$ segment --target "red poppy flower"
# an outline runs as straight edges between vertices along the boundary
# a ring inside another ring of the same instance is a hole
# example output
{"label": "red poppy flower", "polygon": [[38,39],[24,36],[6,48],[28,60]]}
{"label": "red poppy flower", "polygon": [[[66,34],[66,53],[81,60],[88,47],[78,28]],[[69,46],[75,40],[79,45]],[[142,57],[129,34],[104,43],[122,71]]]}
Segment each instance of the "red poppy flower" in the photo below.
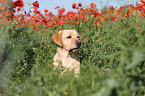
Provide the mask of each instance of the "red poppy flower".
{"label": "red poppy flower", "polygon": [[16,9],[18,10],[19,13],[21,10],[21,8]]}
{"label": "red poppy flower", "polygon": [[25,18],[21,18],[21,23],[24,23],[25,22]]}
{"label": "red poppy flower", "polygon": [[52,24],[48,23],[47,25],[48,27],[52,27]]}
{"label": "red poppy flower", "polygon": [[113,6],[109,6],[110,9],[114,9],[114,7]]}
{"label": "red poppy flower", "polygon": [[78,5],[76,8],[77,9],[79,9]]}
{"label": "red poppy flower", "polygon": [[122,6],[117,10],[116,11],[116,12],[121,13],[121,11],[122,11],[124,7]]}
{"label": "red poppy flower", "polygon": [[56,25],[57,23],[58,22],[54,21],[50,23],[53,25]]}
{"label": "red poppy flower", "polygon": [[76,4],[74,2],[72,5],[73,10],[75,7],[76,9]]}
{"label": "red poppy flower", "polygon": [[18,0],[13,3],[14,6],[12,7],[14,8],[18,7],[22,8],[23,6],[23,0]]}
{"label": "red poppy flower", "polygon": [[100,24],[98,19],[96,22],[96,25],[99,25]]}
{"label": "red poppy flower", "polygon": [[34,5],[34,9],[38,9],[39,8],[39,4],[38,1],[36,1],[32,3]]}
{"label": "red poppy flower", "polygon": [[48,16],[48,14],[46,13],[43,14],[46,16]]}
{"label": "red poppy flower", "polygon": [[46,12],[46,13],[50,11],[46,9],[43,11]]}
{"label": "red poppy flower", "polygon": [[49,15],[49,21],[51,21],[54,16],[51,11],[48,15]]}
{"label": "red poppy flower", "polygon": [[83,5],[79,2],[78,5],[80,7]]}
{"label": "red poppy flower", "polygon": [[47,25],[48,21],[48,18],[43,18],[42,23],[45,25]]}
{"label": "red poppy flower", "polygon": [[88,42],[88,37],[87,38],[86,36],[85,41]]}
{"label": "red poppy flower", "polygon": [[113,21],[117,21],[117,17],[116,16],[112,16],[114,17],[111,17],[112,22]]}
{"label": "red poppy flower", "polygon": [[26,13],[28,14],[24,15],[30,17],[31,16],[30,13]]}
{"label": "red poppy flower", "polygon": [[106,16],[102,18],[106,21],[104,22],[109,22],[108,19],[108,17]]}
{"label": "red poppy flower", "polygon": [[96,4],[92,3],[89,5],[93,8],[96,7]]}
{"label": "red poppy flower", "polygon": [[141,11],[143,8],[143,4],[137,4],[137,8]]}
{"label": "red poppy flower", "polygon": [[140,2],[145,3],[145,0],[140,0]]}
{"label": "red poppy flower", "polygon": [[6,15],[9,19],[13,19],[14,16],[13,11],[8,10],[8,13]]}
{"label": "red poppy flower", "polygon": [[92,12],[92,15],[93,13],[95,17],[99,17],[99,12],[95,11],[97,12]]}
{"label": "red poppy flower", "polygon": [[111,11],[115,11],[115,8],[113,6],[109,6],[109,9],[111,9]]}
{"label": "red poppy flower", "polygon": [[84,11],[84,10],[81,6],[80,11]]}
{"label": "red poppy flower", "polygon": [[63,23],[64,22],[60,21],[59,20],[58,25],[62,25]]}
{"label": "red poppy flower", "polygon": [[62,8],[58,10],[58,14],[61,14],[65,12],[65,8]]}
{"label": "red poppy flower", "polygon": [[144,9],[142,11],[145,15],[145,9]]}
{"label": "red poppy flower", "polygon": [[126,18],[124,17],[126,16],[121,16],[122,19]]}
{"label": "red poppy flower", "polygon": [[83,19],[86,23],[88,20],[89,19],[83,18]]}
{"label": "red poppy flower", "polygon": [[76,24],[80,24],[80,21],[77,21]]}
{"label": "red poppy flower", "polygon": [[57,9],[61,7],[57,6],[54,8]]}
{"label": "red poppy flower", "polygon": [[33,21],[35,19],[34,15],[30,17],[29,20]]}
{"label": "red poppy flower", "polygon": [[40,11],[36,10],[34,10],[34,13],[39,14],[40,14]]}

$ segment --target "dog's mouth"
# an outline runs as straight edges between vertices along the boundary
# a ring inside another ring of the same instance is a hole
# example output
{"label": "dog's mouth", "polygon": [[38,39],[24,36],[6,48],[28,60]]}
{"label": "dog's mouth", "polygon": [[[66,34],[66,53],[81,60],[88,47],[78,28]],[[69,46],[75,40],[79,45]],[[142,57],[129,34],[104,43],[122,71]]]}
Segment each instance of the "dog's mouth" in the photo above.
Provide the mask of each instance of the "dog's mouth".
{"label": "dog's mouth", "polygon": [[75,52],[80,50],[82,48],[72,48],[74,49],[70,49],[69,52]]}
{"label": "dog's mouth", "polygon": [[80,47],[71,49],[69,51],[70,53],[79,51],[82,47],[82,44]]}

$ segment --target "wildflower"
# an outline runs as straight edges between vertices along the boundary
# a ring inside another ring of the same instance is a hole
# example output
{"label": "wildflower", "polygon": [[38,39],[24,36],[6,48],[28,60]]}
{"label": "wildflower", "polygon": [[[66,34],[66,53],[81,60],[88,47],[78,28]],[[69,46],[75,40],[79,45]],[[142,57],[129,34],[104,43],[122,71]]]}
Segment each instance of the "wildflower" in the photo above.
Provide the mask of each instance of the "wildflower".
{"label": "wildflower", "polygon": [[88,37],[87,38],[86,36],[85,41],[88,42]]}
{"label": "wildflower", "polygon": [[141,17],[143,17],[143,13],[139,13],[137,14]]}
{"label": "wildflower", "polygon": [[39,18],[36,18],[35,20],[36,24],[37,22],[41,22],[43,21]]}
{"label": "wildflower", "polygon": [[38,1],[36,1],[32,3],[34,5],[34,9],[38,9],[39,8],[39,4]]}
{"label": "wildflower", "polygon": [[114,17],[111,17],[112,22],[113,21],[117,21],[117,17],[116,16],[112,16]]}
{"label": "wildflower", "polygon": [[54,8],[57,9],[61,7],[57,6]]}
{"label": "wildflower", "polygon": [[78,5],[80,7],[83,5],[79,2]]}
{"label": "wildflower", "polygon": [[140,0],[140,2],[145,3],[145,0]]}
{"label": "wildflower", "polygon": [[49,15],[45,12],[44,15],[47,16]]}
{"label": "wildflower", "polygon": [[144,9],[142,11],[145,15],[145,9]]}
{"label": "wildflower", "polygon": [[123,6],[122,6],[117,10],[116,11],[116,12],[121,13],[122,9],[123,11]]}
{"label": "wildflower", "polygon": [[52,24],[48,23],[47,27],[52,27]]}
{"label": "wildflower", "polygon": [[15,22],[15,25],[18,25],[18,22]]}
{"label": "wildflower", "polygon": [[126,16],[121,16],[122,19],[126,18],[124,17]]}
{"label": "wildflower", "polygon": [[108,17],[106,16],[102,18],[106,21],[104,22],[109,22],[108,19]]}
{"label": "wildflower", "polygon": [[74,2],[72,5],[73,10],[75,7],[76,9],[76,4]]}
{"label": "wildflower", "polygon": [[92,3],[89,5],[93,8],[96,7],[96,4]]}
{"label": "wildflower", "polygon": [[61,14],[65,12],[65,8],[62,8],[58,10],[58,14]]}
{"label": "wildflower", "polygon": [[37,14],[40,14],[40,11],[36,10],[32,11]]}
{"label": "wildflower", "polygon": [[58,25],[62,25],[63,23],[64,22],[60,21],[59,20]]}
{"label": "wildflower", "polygon": [[49,21],[51,21],[54,16],[51,11],[48,15],[49,15]]}
{"label": "wildflower", "polygon": [[29,20],[33,21],[35,19],[34,15],[30,17]]}
{"label": "wildflower", "polygon": [[80,11],[84,11],[84,10],[81,6]]}
{"label": "wildflower", "polygon": [[80,21],[77,21],[76,24],[80,24]]}
{"label": "wildflower", "polygon": [[114,7],[113,6],[109,6],[110,9],[114,9]]}
{"label": "wildflower", "polygon": [[73,17],[74,19],[73,15],[72,17],[68,17],[69,20],[72,21],[73,21]]}
{"label": "wildflower", "polygon": [[54,21],[50,23],[53,25],[56,25],[57,23],[58,22]]}
{"label": "wildflower", "polygon": [[98,17],[99,16],[99,12],[92,12],[92,15],[93,13],[95,17]]}
{"label": "wildflower", "polygon": [[24,5],[23,4],[23,0],[18,0],[14,2],[13,3],[13,8],[20,7],[18,8],[22,8]]}
{"label": "wildflower", "polygon": [[17,8],[18,12],[22,11],[21,10],[21,8]]}
{"label": "wildflower", "polygon": [[63,14],[62,16],[65,20],[69,20],[68,19],[67,15]]}
{"label": "wildflower", "polygon": [[50,11],[46,9],[43,11],[46,12],[46,13]]}
{"label": "wildflower", "polygon": [[72,22],[68,22],[68,24],[72,24]]}
{"label": "wildflower", "polygon": [[6,16],[9,18],[13,19],[14,15],[12,12],[13,11],[8,10],[8,12]]}
{"label": "wildflower", "polygon": [[115,8],[113,6],[109,6],[110,11],[113,11],[111,12],[115,11]]}
{"label": "wildflower", "polygon": [[102,8],[101,13],[102,14],[106,13],[104,12],[104,8]]}
{"label": "wildflower", "polygon": [[21,18],[21,23],[24,23],[25,22],[25,18]]}
{"label": "wildflower", "polygon": [[79,9],[78,5],[76,8],[77,9]]}
{"label": "wildflower", "polygon": [[89,19],[83,18],[83,19],[86,23],[88,20]]}
{"label": "wildflower", "polygon": [[137,4],[137,9],[139,9],[141,11],[143,8],[143,4]]}
{"label": "wildflower", "polygon": [[42,22],[45,26],[46,24],[47,26],[48,18],[43,18]]}

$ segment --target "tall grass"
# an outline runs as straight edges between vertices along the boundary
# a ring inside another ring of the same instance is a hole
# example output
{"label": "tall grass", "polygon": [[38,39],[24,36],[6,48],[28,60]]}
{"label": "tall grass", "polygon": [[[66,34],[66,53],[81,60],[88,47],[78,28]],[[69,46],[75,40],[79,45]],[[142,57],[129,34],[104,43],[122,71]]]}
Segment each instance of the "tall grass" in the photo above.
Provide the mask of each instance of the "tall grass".
{"label": "tall grass", "polygon": [[[43,30],[33,30],[33,28],[29,27],[16,26],[13,21],[7,26],[2,25],[0,32],[1,35],[0,40],[0,90],[0,95],[5,96],[65,96],[63,95],[70,96],[143,96],[144,94],[145,85],[144,80],[145,76],[144,71],[145,73],[145,29],[140,32],[139,26],[145,26],[144,18],[142,18],[137,15],[133,15],[128,18],[122,19],[118,18],[117,22],[109,21],[109,23],[103,22],[104,24],[98,27],[101,28],[95,28],[95,24],[94,20],[90,18],[88,23],[82,20],[79,25],[74,23],[70,25],[66,23],[60,26],[56,25],[57,29],[55,29],[52,27],[47,27],[42,25],[39,27]],[[79,78],[74,77],[72,72],[66,72],[63,76],[59,76],[60,70],[53,70],[53,57],[56,52],[56,44],[52,41],[51,37],[57,32],[64,29],[76,29],[80,34],[81,40],[83,44],[83,49],[79,52],[79,56],[81,60],[81,72]],[[44,30],[48,30],[45,33]],[[134,23],[137,21],[137,24]]]}

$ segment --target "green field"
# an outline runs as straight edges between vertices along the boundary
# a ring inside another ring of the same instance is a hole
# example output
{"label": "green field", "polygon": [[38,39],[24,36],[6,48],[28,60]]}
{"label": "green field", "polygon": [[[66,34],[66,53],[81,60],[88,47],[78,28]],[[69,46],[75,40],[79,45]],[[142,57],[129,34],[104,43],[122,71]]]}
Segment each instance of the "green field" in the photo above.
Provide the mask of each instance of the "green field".
{"label": "green field", "polygon": [[[5,26],[4,21],[0,23],[0,83],[0,96],[144,96],[145,94],[145,28],[145,19],[138,15],[137,11],[135,14],[129,16],[122,19],[117,16],[117,21],[108,20],[109,22],[102,21],[103,24],[96,28],[96,23],[93,17],[85,13],[85,17],[89,19],[87,22],[81,19],[79,25],[72,21],[72,24],[65,23],[62,25],[56,25],[53,27],[49,27],[42,25],[37,26],[41,30],[33,30],[33,27],[25,26],[18,26],[22,23],[20,21],[16,26],[14,20],[10,21],[10,23]],[[59,69],[53,71],[53,58],[56,52],[57,45],[53,42],[52,37],[56,32],[64,29],[74,29],[78,31],[82,42],[83,46],[79,53],[79,55],[81,66],[81,72],[79,78],[74,77],[72,72],[67,72],[61,76],[58,74],[62,71]],[[28,25],[32,24],[30,22]]]}

